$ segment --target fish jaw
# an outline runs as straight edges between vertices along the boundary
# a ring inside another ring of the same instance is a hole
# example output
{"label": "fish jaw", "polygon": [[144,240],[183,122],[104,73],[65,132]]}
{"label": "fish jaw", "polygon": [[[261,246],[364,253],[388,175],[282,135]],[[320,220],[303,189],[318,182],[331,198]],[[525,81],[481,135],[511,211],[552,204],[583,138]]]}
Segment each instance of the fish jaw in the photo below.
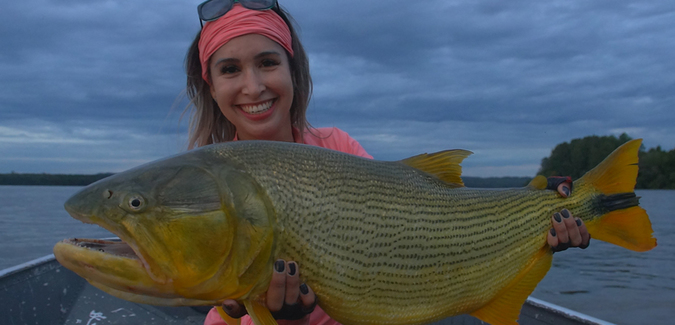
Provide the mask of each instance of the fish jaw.
{"label": "fish jaw", "polygon": [[150,277],[139,259],[127,244],[120,242],[91,239],[66,239],[56,244],[54,248],[55,257],[62,265],[93,283],[138,294],[151,295],[168,295],[174,290],[171,283],[160,284]]}

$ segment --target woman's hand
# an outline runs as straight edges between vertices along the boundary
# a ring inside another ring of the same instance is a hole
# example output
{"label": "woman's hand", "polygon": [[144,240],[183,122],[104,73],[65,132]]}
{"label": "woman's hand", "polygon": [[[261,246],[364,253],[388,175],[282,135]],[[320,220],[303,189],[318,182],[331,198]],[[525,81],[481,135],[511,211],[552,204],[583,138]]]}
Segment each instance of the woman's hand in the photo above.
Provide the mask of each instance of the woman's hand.
{"label": "woman's hand", "polygon": [[[270,285],[266,294],[266,304],[275,319],[282,319],[293,320],[302,319],[313,311],[316,305],[316,297],[311,288],[304,283],[300,284],[298,264],[292,261],[277,260],[274,265],[274,270]],[[247,314],[246,308],[242,305],[233,300],[228,300],[223,303],[223,309],[231,318],[239,318]]]}
{"label": "woman's hand", "polygon": [[[585,225],[581,219],[573,217],[569,210],[563,209],[562,211],[553,215],[551,220],[553,226],[550,230],[547,236],[547,241],[554,252],[563,251],[570,247],[578,247],[584,249],[589,246],[591,237],[587,230]],[[571,195],[572,183],[570,177],[548,177],[548,189],[557,190],[562,197],[568,197]]]}
{"label": "woman's hand", "polygon": [[578,247],[584,249],[589,246],[591,237],[585,225],[581,219],[572,216],[569,210],[563,209],[562,211],[553,215],[552,220],[553,228],[551,228],[548,234],[547,239],[548,244],[551,246],[554,252],[563,251],[570,247]]}

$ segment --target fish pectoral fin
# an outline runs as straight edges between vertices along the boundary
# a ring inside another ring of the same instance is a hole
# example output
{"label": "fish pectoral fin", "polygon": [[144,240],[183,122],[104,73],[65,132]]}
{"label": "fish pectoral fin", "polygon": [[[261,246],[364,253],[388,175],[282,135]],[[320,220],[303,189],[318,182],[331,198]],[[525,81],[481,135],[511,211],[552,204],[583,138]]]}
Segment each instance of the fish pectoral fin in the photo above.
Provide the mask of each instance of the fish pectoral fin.
{"label": "fish pectoral fin", "polygon": [[220,306],[215,306],[216,309],[221,318],[229,325],[240,325],[241,321],[241,320],[237,318],[237,319],[231,317],[227,314],[225,312]]}
{"label": "fish pectoral fin", "polygon": [[277,325],[277,321],[273,317],[270,312],[268,308],[261,303],[257,301],[245,300],[243,302],[251,318],[256,325]]}
{"label": "fish pectoral fin", "polygon": [[472,154],[472,152],[465,150],[458,149],[454,150],[448,150],[430,154],[421,154],[400,161],[404,164],[433,175],[437,177],[448,184],[453,187],[465,187],[461,178],[462,170],[460,164],[465,158]]}
{"label": "fish pectoral fin", "polygon": [[550,248],[544,245],[537,253],[527,267],[520,272],[516,277],[489,302],[484,306],[470,314],[484,322],[494,325],[517,325],[517,320],[523,305],[536,286],[544,277],[551,267],[552,255]]}
{"label": "fish pectoral fin", "polygon": [[543,190],[547,188],[548,182],[547,178],[541,175],[539,175],[534,178],[531,181],[526,187],[532,189]]}

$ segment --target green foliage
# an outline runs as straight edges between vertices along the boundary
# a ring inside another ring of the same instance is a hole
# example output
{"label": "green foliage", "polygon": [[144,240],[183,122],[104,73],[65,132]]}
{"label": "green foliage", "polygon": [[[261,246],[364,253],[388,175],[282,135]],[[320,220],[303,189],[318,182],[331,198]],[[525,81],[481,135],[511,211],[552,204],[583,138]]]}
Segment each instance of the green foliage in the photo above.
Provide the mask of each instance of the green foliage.
{"label": "green foliage", "polygon": [[663,189],[675,189],[675,149],[668,152],[662,150],[660,146],[655,147],[646,152],[641,152],[640,157],[639,166],[640,168],[636,188]]}
{"label": "green foliage", "polygon": [[[565,142],[556,146],[549,157],[542,159],[542,163],[538,174],[546,176],[570,176],[575,180],[597,165],[614,150],[632,139],[627,134],[623,133],[618,138],[614,136],[590,136],[579,139],[574,139],[569,143]],[[662,150],[660,146],[645,151],[643,146],[639,154],[639,171],[636,188],[649,189],[675,189],[675,149],[668,152]]]}
{"label": "green foliage", "polygon": [[622,144],[631,140],[629,136],[624,133],[618,138],[614,136],[589,136],[582,139],[574,139],[569,143],[565,142],[556,146],[553,150],[550,157],[543,159],[538,174],[546,176],[571,176],[574,180],[580,177],[598,164],[614,150]]}

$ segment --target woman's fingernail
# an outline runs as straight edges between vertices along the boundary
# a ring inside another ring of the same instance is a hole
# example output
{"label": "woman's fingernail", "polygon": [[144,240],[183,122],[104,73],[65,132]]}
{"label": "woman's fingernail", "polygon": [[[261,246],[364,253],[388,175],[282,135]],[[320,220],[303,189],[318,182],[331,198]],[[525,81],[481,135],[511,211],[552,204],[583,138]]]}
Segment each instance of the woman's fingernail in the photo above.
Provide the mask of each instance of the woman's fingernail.
{"label": "woman's fingernail", "polygon": [[582,225],[582,221],[580,219],[576,219],[576,222],[577,226],[581,226]]}
{"label": "woman's fingernail", "polygon": [[223,304],[223,308],[229,311],[232,311],[233,307],[232,305],[227,304]]}
{"label": "woman's fingernail", "polygon": [[559,223],[562,221],[560,213],[555,213],[554,216],[555,221]]}
{"label": "woman's fingernail", "polygon": [[556,236],[556,232],[554,228],[551,228],[550,231],[551,235],[554,237]]}
{"label": "woman's fingernail", "polygon": [[305,295],[309,293],[309,290],[306,284],[304,283],[300,285],[300,290],[303,295]]}
{"label": "woman's fingernail", "polygon": [[277,260],[274,265],[275,271],[279,273],[281,273],[284,271],[285,267],[285,262],[282,260]]}
{"label": "woman's fingernail", "polygon": [[564,218],[568,218],[570,217],[570,213],[569,210],[565,209],[563,209],[562,212],[562,214]]}
{"label": "woman's fingernail", "polygon": [[563,186],[562,190],[567,197],[571,196],[570,195],[570,191],[568,187],[564,186]]}
{"label": "woman's fingernail", "polygon": [[290,263],[288,264],[289,270],[288,274],[291,276],[295,275],[296,273],[296,264],[294,263]]}

